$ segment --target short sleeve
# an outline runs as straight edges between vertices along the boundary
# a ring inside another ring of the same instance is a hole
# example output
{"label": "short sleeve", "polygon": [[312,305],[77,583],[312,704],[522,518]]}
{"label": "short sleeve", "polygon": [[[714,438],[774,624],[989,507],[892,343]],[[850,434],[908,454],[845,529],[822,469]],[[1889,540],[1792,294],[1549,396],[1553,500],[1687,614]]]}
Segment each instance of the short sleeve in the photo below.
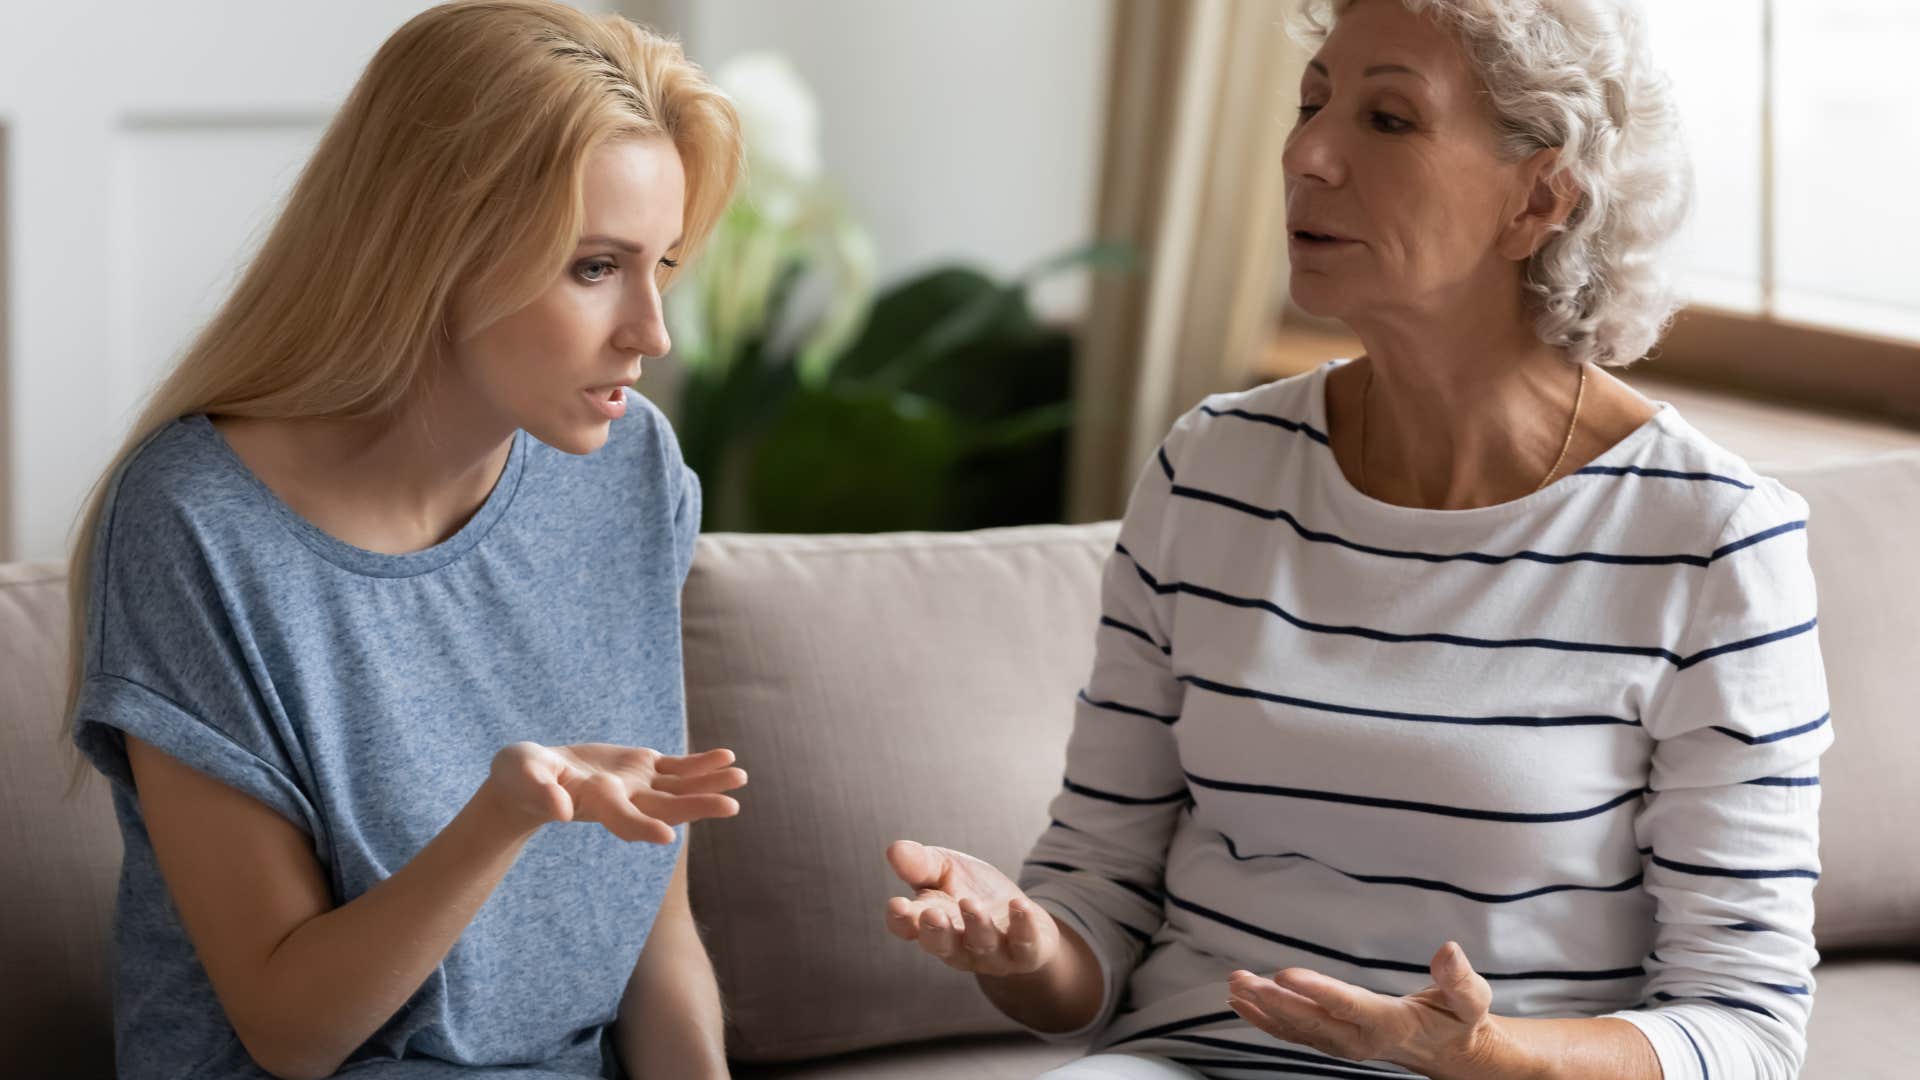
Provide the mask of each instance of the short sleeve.
{"label": "short sleeve", "polygon": [[322,834],[315,806],[289,775],[289,770],[144,685],[114,675],[96,674],[85,678],[76,708],[75,742],[88,761],[111,781],[135,792],[123,737],[130,733],[179,761],[267,805],[315,838]]}
{"label": "short sleeve", "polygon": [[74,742],[86,759],[108,779],[134,793],[124,737],[131,733],[187,765],[264,803],[320,842],[324,830],[316,806],[300,782],[293,735],[269,715],[256,683],[240,615],[227,601],[216,556],[202,540],[193,515],[137,457],[112,487],[101,517],[90,575],[82,682],[73,717]]}
{"label": "short sleeve", "polygon": [[673,529],[674,536],[676,580],[683,584],[688,575],[701,525],[702,509],[702,489],[698,475],[685,463],[678,463],[680,482],[674,510]]}

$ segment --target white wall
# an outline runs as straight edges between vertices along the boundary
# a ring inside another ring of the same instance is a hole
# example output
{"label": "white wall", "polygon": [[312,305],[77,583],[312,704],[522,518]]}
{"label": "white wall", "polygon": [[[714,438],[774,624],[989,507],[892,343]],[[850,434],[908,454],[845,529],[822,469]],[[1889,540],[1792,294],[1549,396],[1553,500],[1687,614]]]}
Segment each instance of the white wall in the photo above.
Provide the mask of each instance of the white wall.
{"label": "white wall", "polygon": [[[819,98],[825,167],[875,238],[883,280],[941,261],[962,260],[1006,274],[1092,238],[1103,132],[1112,0],[629,0],[621,9],[681,37],[692,57],[711,71],[741,52],[774,48],[786,55]],[[1085,304],[1085,281],[1063,280],[1040,293],[1040,307],[1051,316],[1075,316]]]}
{"label": "white wall", "polygon": [[[0,292],[0,559],[62,558],[77,509],[157,381],[227,291],[328,119],[378,45],[428,0],[165,0],[0,0]],[[610,0],[573,0],[580,6],[602,11]]]}
{"label": "white wall", "polygon": [[[223,295],[321,128],[378,43],[427,0],[330,0],[323,12],[297,0],[62,0],[56,5],[0,0],[0,382],[0,558],[59,558],[81,500],[153,383]],[[779,47],[820,96],[825,163],[875,237],[885,278],[938,260],[963,259],[1004,274],[1089,238],[1094,216],[1111,0],[575,0],[581,7],[617,9],[683,35],[694,57],[711,67],[744,50]],[[1070,316],[1083,305],[1084,289],[1069,280],[1041,295],[1044,312]],[[70,54],[45,42],[87,41],[84,79]]]}

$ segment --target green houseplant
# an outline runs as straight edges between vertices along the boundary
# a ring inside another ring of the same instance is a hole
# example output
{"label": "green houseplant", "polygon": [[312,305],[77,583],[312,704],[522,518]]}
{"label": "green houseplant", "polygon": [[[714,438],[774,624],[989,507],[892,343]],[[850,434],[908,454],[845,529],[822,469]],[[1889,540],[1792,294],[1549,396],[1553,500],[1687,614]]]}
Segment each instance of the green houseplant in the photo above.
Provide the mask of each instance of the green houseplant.
{"label": "green houseplant", "polygon": [[704,483],[707,529],[806,532],[968,528],[1060,519],[1067,430],[1071,420],[1072,338],[1035,320],[1027,298],[1035,281],[1079,265],[1124,265],[1125,253],[1098,244],[1051,259],[1006,282],[958,265],[934,268],[873,294],[871,242],[819,176],[813,101],[783,60],[762,53],[727,64],[715,76],[740,108],[748,145],[750,185],[716,229],[708,249],[672,298],[677,356],[686,368],[676,423],[685,457]]}

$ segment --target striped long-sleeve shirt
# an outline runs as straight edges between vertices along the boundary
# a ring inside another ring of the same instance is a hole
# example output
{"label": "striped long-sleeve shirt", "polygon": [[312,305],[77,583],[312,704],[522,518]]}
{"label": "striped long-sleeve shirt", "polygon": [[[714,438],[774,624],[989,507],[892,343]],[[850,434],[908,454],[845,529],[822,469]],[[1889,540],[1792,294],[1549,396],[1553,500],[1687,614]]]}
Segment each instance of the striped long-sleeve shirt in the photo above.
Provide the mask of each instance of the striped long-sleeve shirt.
{"label": "striped long-sleeve shirt", "polygon": [[1138,481],[1106,572],[1094,667],[1077,703],[1062,792],[1019,880],[1030,895],[1086,937],[1105,973],[1104,1003],[1090,1031],[1099,1047],[1167,1055],[1217,1077],[1406,1076],[1392,1065],[1345,1063],[1259,1033],[1224,1007],[1229,972],[1305,966],[1385,994],[1406,995],[1429,984],[1428,960],[1443,941],[1456,939],[1493,989],[1493,1011],[1510,1017],[1623,1017],[1647,1034],[1669,1078],[1792,1078],[1801,1064],[1813,983],[1819,755],[1832,741],[1801,498],[1703,437],[1668,406],[1592,463],[1530,496],[1490,507],[1442,512],[1369,499],[1348,482],[1329,450],[1323,391],[1330,366],[1244,393],[1214,396],[1180,420]]}

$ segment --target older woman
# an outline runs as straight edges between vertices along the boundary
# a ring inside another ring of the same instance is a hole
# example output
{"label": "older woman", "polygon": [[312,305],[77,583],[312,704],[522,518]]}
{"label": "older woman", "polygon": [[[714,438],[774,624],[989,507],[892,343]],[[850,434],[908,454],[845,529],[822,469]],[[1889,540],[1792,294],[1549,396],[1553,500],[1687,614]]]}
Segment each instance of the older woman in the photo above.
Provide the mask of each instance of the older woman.
{"label": "older woman", "polygon": [[1366,344],[1364,356],[1247,392],[1213,397],[1180,420],[1138,482],[1105,580],[1095,668],[1081,698],[1054,820],[1014,882],[967,854],[901,842],[888,857],[917,895],[891,902],[888,928],[977,979],[1002,1011],[1043,1034],[1095,1038],[1101,1053],[1058,1070],[1064,1076],[1607,1078],[1790,1077],[1798,1073],[1811,998],[1819,756],[1831,740],[1800,499],[1603,371],[1643,356],[1673,309],[1655,250],[1683,215],[1688,181],[1667,89],[1650,67],[1638,18],[1624,0],[1324,0],[1309,10],[1317,44],[1286,153],[1293,297],[1307,310],[1344,320]]}

